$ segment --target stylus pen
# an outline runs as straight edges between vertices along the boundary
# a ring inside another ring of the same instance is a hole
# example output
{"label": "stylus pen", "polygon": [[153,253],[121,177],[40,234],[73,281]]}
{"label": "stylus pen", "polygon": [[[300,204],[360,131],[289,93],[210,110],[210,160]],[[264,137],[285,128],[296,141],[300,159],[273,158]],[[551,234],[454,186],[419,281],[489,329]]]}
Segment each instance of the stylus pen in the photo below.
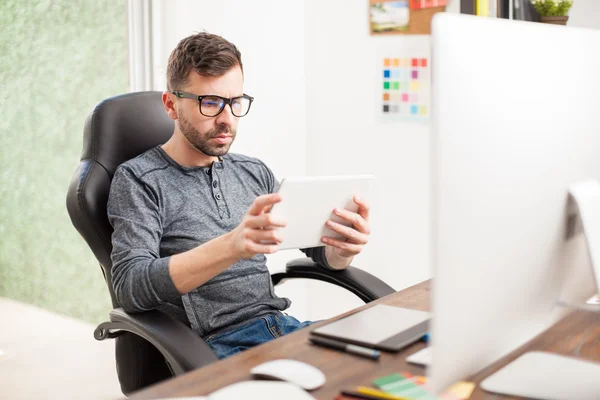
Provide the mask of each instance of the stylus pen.
{"label": "stylus pen", "polygon": [[332,339],[316,337],[310,337],[309,340],[313,343],[321,346],[343,351],[352,354],[376,360],[380,357],[380,351],[346,343]]}
{"label": "stylus pen", "polygon": [[341,395],[350,398],[366,400],[380,400],[385,399],[406,400],[410,400],[409,398],[401,397],[391,395],[387,395],[390,397],[384,397],[371,395],[354,391],[347,391],[345,390],[341,392]]}

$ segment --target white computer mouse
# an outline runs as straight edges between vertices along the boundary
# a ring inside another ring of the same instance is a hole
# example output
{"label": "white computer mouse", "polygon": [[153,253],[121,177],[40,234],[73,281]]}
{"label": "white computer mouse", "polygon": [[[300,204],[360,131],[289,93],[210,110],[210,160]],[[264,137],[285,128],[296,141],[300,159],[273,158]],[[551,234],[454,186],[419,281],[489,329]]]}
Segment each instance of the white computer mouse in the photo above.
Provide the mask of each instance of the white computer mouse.
{"label": "white computer mouse", "polygon": [[289,382],[297,385],[306,390],[313,390],[322,386],[326,380],[325,375],[316,367],[300,361],[289,359],[279,359],[266,362],[253,367],[250,372],[254,376],[258,378],[263,378],[280,380]]}

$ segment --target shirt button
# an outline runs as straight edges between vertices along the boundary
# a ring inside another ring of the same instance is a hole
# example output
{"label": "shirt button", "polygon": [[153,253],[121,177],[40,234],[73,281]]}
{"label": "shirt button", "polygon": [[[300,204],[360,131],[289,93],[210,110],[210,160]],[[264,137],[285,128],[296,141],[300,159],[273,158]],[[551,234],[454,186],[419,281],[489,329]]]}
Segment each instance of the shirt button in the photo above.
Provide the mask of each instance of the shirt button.
{"label": "shirt button", "polygon": [[206,169],[205,172],[208,176],[209,175],[211,174],[210,169]]}
{"label": "shirt button", "polygon": [[221,200],[221,194],[217,193],[215,196],[215,197],[217,200]]}
{"label": "shirt button", "polygon": [[218,182],[217,181],[213,181],[212,185],[213,185],[214,188],[217,188],[218,186]]}

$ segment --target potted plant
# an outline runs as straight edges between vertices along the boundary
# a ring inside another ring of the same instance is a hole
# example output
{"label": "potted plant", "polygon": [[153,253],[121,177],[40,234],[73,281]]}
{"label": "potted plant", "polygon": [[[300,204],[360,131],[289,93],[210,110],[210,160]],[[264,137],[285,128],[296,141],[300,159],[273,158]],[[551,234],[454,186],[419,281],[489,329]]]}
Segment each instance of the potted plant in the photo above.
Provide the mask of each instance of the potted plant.
{"label": "potted plant", "polygon": [[540,21],[544,23],[548,23],[560,25],[567,25],[568,15],[573,3],[573,0],[530,0],[535,9],[540,15]]}

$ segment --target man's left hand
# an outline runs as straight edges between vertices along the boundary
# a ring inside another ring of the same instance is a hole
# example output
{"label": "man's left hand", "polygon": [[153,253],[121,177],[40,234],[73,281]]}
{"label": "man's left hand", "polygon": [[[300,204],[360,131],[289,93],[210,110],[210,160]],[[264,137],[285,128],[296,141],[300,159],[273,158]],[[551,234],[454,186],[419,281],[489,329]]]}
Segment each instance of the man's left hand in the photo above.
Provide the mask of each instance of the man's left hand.
{"label": "man's left hand", "polygon": [[[353,200],[358,206],[357,212],[353,212],[343,209],[335,209],[334,214],[339,217],[350,223],[350,226],[345,226],[329,219],[326,224],[329,228],[345,237],[345,239],[339,240],[328,237],[323,237],[321,241],[327,245],[326,254],[329,263],[336,268],[344,268],[348,266],[354,256],[359,254],[367,243],[370,234],[369,217],[370,206],[359,197],[355,196]],[[338,258],[347,259],[347,263]],[[339,265],[340,262],[346,265]]]}

